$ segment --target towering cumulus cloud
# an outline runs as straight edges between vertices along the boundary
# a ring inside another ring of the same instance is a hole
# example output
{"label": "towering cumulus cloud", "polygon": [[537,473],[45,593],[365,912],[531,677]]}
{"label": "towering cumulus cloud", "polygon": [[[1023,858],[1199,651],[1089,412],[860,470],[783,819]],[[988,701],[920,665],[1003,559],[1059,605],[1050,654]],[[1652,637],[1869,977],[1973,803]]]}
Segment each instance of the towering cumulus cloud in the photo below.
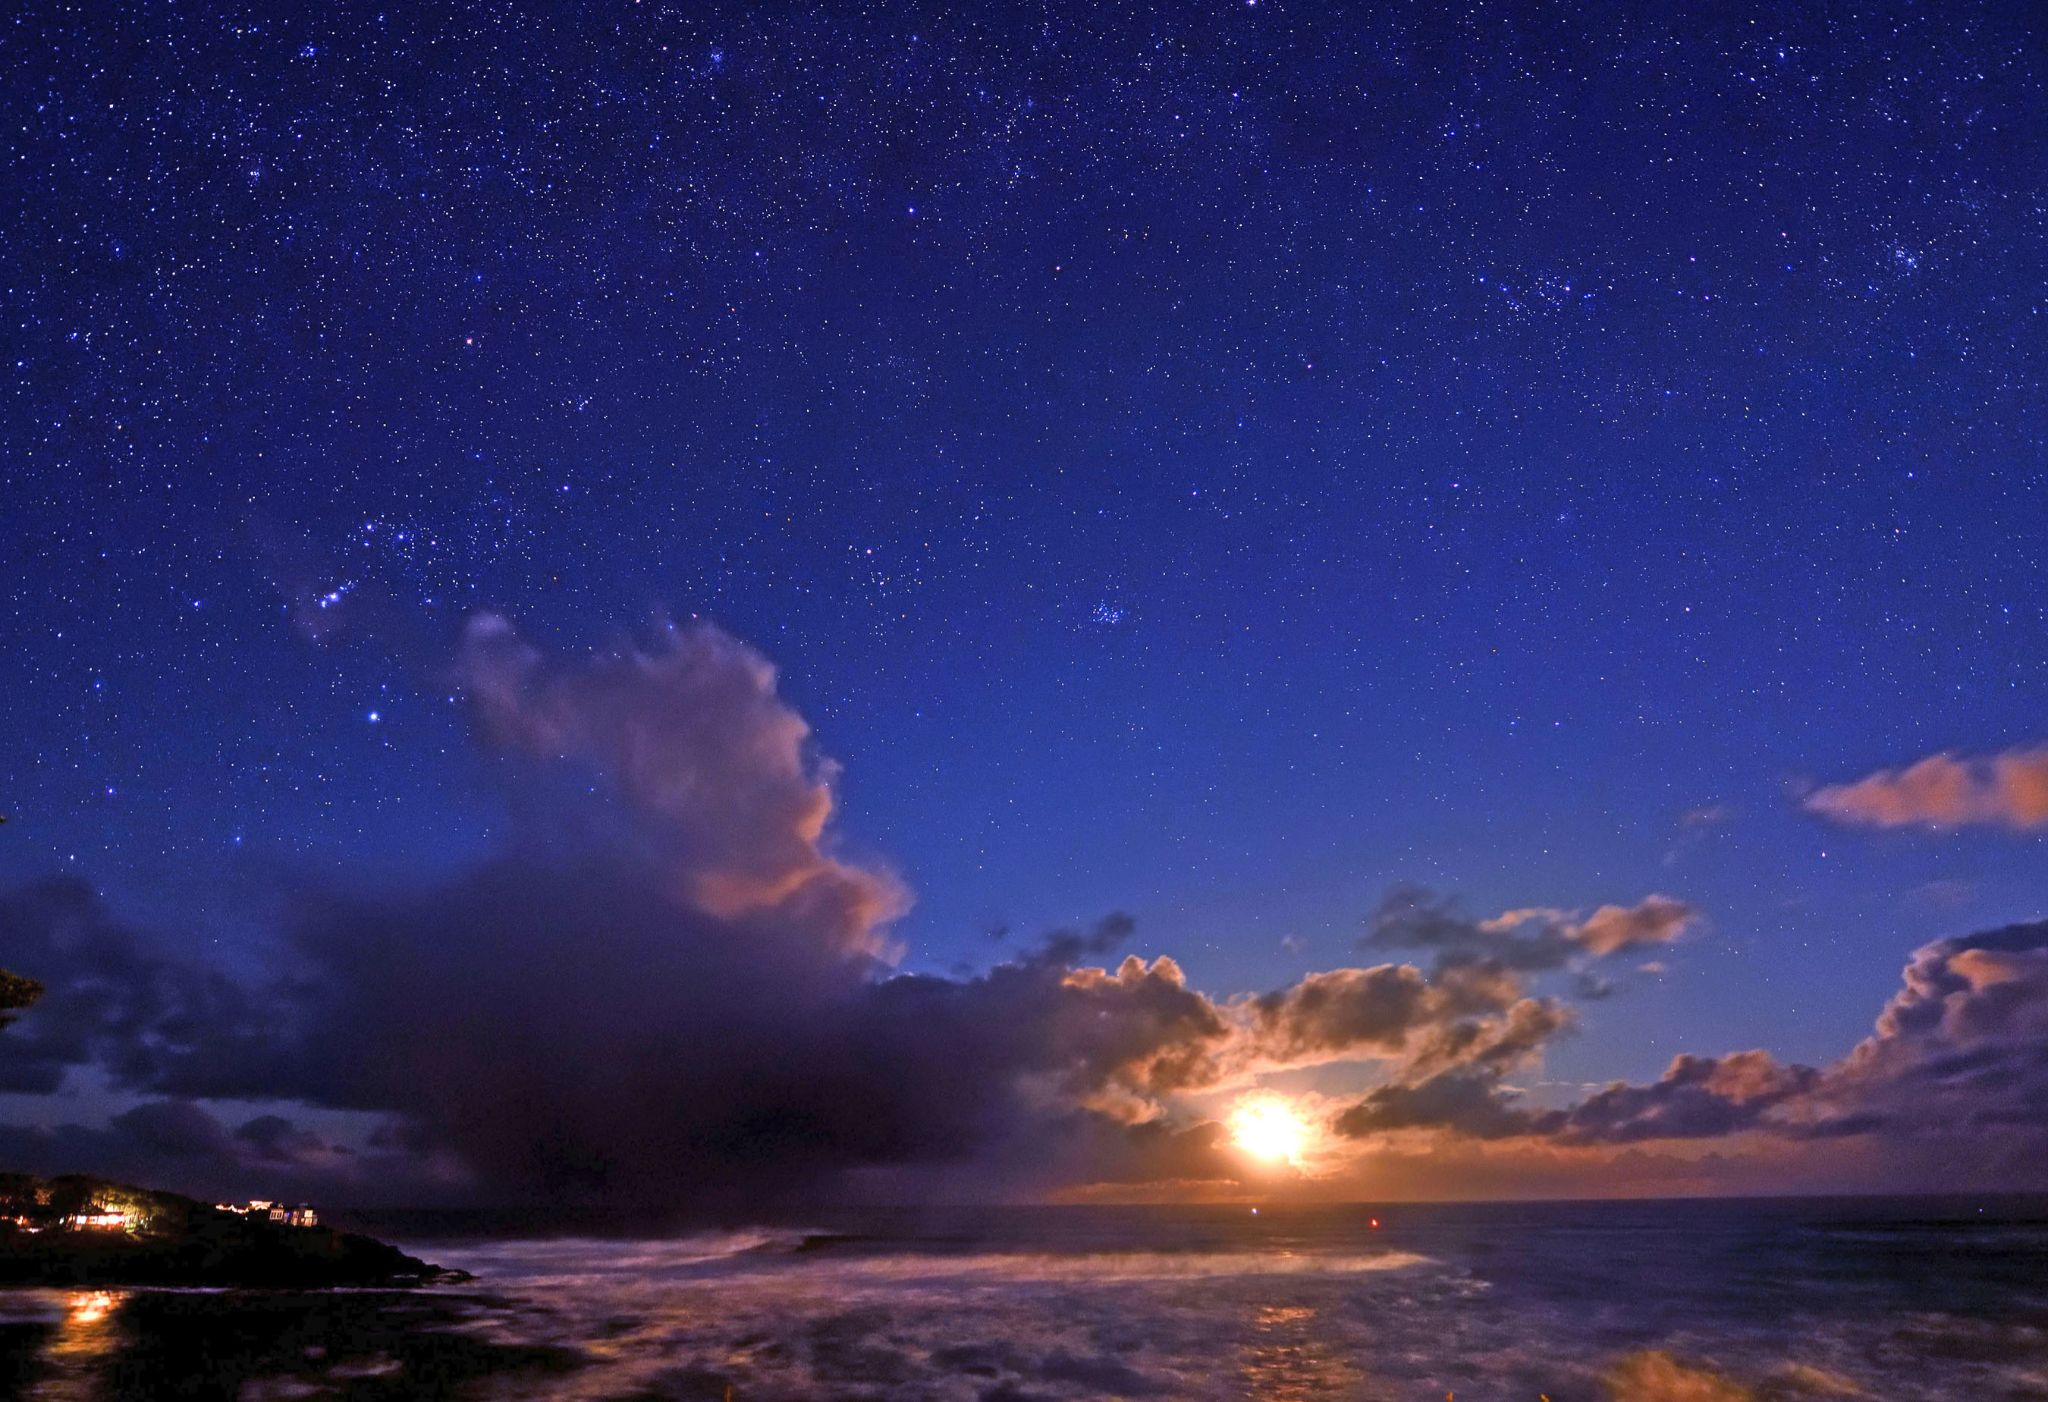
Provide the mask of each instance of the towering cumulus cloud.
{"label": "towering cumulus cloud", "polygon": [[732,919],[771,913],[839,949],[877,951],[879,924],[902,911],[905,892],[885,874],[832,859],[821,846],[833,808],[832,767],[807,753],[809,726],[776,693],[774,667],[761,655],[711,626],[671,627],[650,647],[627,643],[571,666],[552,666],[501,617],[481,614],[468,626],[455,670],[491,739],[540,758],[586,764],[607,778],[633,815],[646,860],[666,870],[679,901],[714,916]]}
{"label": "towering cumulus cloud", "polygon": [[2024,830],[2048,826],[2048,746],[1968,759],[1945,753],[1932,755],[1900,770],[1881,770],[1852,783],[1821,788],[1807,798],[1809,809],[1839,822],[1878,827],[1998,825]]}

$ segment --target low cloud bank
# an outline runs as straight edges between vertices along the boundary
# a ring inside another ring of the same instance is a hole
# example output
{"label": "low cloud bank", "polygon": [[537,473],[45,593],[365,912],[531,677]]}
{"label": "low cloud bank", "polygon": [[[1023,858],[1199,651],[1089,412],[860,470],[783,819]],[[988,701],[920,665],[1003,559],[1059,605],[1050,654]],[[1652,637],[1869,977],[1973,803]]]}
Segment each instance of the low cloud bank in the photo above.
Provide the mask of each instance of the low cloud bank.
{"label": "low cloud bank", "polygon": [[1764,1049],[1717,1056],[1679,1055],[1655,1083],[1613,1083],[1568,1109],[1529,1109],[1501,1077],[1482,1065],[1454,1068],[1416,1084],[1378,1087],[1336,1117],[1338,1132],[1360,1140],[1397,1131],[1426,1131],[1454,1140],[1539,1140],[1567,1146],[1608,1146],[1749,1136],[1798,1143],[1873,1135],[1902,1152],[1924,1150],[1938,1159],[1944,1146],[1969,1145],[1972,1170],[1995,1164],[2018,1185],[2042,1181],[2048,1134],[2048,920],[1936,941],[1916,951],[1869,1037],[1824,1069],[1780,1062]]}
{"label": "low cloud bank", "polygon": [[1578,1020],[1560,986],[1592,998],[1612,988],[1600,969],[1680,941],[1700,919],[1668,895],[1583,912],[1537,907],[1477,919],[1429,892],[1398,890],[1370,917],[1361,944],[1378,962],[1320,971],[1271,991],[1219,999],[1194,987],[1170,955],[1119,954],[1136,936],[1128,919],[1056,934],[971,978],[899,972],[891,927],[909,896],[887,868],[847,852],[832,830],[835,777],[761,655],[709,625],[667,627],[587,656],[552,657],[488,614],[471,622],[451,665],[481,750],[506,776],[514,830],[490,858],[428,883],[305,883],[276,898],[277,971],[261,984],[235,980],[125,923],[82,881],[54,879],[0,895],[0,953],[49,992],[0,1035],[0,1091],[48,1096],[84,1073],[129,1099],[104,1126],[0,1126],[0,1160],[25,1167],[94,1169],[217,1189],[289,1183],[335,1198],[597,1202],[691,1216],[736,1216],[886,1185],[899,1196],[929,1182],[990,1197],[1126,1184],[1227,1184],[1248,1171],[1212,1114],[1217,1097],[1275,1075],[1344,1063],[1375,1089],[1340,1100],[1330,1128],[1358,1154],[1392,1154],[1415,1139],[1578,1149],[1754,1135],[1787,1139],[1926,1133],[1930,1126],[2038,1138],[2048,1084],[2048,924],[1947,941],[1921,950],[1873,1037],[1828,1069],[1781,1065],[1763,1051],[1680,1059],[1654,1084],[1610,1086],[1567,1110],[1526,1107],[1510,1083]]}

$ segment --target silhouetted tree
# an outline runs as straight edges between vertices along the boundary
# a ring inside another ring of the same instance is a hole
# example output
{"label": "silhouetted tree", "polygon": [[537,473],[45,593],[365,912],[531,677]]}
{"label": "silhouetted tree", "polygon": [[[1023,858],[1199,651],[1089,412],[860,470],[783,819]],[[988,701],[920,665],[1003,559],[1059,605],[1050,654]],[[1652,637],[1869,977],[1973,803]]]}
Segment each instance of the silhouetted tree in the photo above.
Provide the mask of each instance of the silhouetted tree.
{"label": "silhouetted tree", "polygon": [[43,985],[35,980],[0,969],[0,1029],[13,1022],[15,1013],[34,1004],[44,991]]}

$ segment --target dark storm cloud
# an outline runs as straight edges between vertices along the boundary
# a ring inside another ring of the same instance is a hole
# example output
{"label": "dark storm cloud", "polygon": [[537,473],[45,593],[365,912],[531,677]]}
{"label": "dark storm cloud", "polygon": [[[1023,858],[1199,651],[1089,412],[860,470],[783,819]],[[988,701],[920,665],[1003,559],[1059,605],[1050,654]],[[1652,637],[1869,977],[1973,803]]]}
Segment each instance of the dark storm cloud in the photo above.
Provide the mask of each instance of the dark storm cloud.
{"label": "dark storm cloud", "polygon": [[[10,1170],[44,1174],[87,1171],[114,1177],[129,1176],[142,1183],[166,1184],[162,1138],[150,1133],[147,1125],[132,1133],[130,1121],[99,1128],[67,1123],[50,1126],[0,1125],[0,1162],[5,1162]],[[204,1155],[208,1168],[218,1167],[211,1153]]]}
{"label": "dark storm cloud", "polygon": [[245,1122],[233,1132],[237,1150],[249,1158],[268,1163],[296,1163],[315,1162],[334,1155],[348,1156],[352,1150],[330,1143],[315,1132],[301,1128],[288,1118],[272,1113],[257,1116]]}
{"label": "dark storm cloud", "polygon": [[[188,1100],[146,1101],[112,1117],[104,1129],[66,1123],[42,1128],[0,1124],[0,1160],[13,1169],[46,1174],[85,1170],[203,1194],[234,1189],[272,1195],[281,1187],[323,1194],[360,1187],[363,1176],[347,1151],[279,1115],[257,1116],[233,1130],[205,1108]],[[427,1191],[413,1158],[384,1156],[360,1165],[368,1174],[390,1176],[416,1193]]]}
{"label": "dark storm cloud", "polygon": [[1579,960],[1597,960],[1670,943],[1686,932],[1696,920],[1696,912],[1684,902],[1653,893],[1633,907],[1603,905],[1588,915],[1546,908],[1517,909],[1484,920],[1464,914],[1454,902],[1424,890],[1406,888],[1390,893],[1370,919],[1362,943],[1371,948],[1434,950],[1441,965],[1482,961],[1527,973],[1561,969]]}
{"label": "dark storm cloud", "polygon": [[658,1202],[687,1187],[696,1207],[735,1206],[818,1190],[851,1168],[955,1161],[1051,1125],[1080,1101],[1146,1098],[1195,1078],[1203,1048],[1223,1035],[1213,1007],[1164,959],[1100,972],[1041,959],[1001,966],[978,978],[874,977],[868,962],[767,916],[728,921],[680,908],[658,874],[620,864],[570,865],[498,862],[437,890],[367,902],[329,896],[309,908],[296,940],[322,974],[296,1039],[248,1079],[214,1085],[213,1092],[296,1094],[324,1104],[401,1112],[499,1192]]}
{"label": "dark storm cloud", "polygon": [[[186,1097],[276,1097],[400,1116],[376,1145],[387,1168],[420,1182],[426,1154],[454,1154],[486,1197],[582,1195],[707,1210],[742,1208],[824,1186],[849,1169],[959,1161],[991,1154],[1056,1161],[1083,1175],[1115,1177],[1204,1161],[1213,1141],[1145,1118],[1171,1090],[1213,1082],[1236,1029],[1165,957],[1097,970],[1069,962],[1128,936],[1127,920],[1060,935],[975,979],[875,975],[873,961],[806,926],[763,915],[729,921],[686,909],[657,869],[598,857],[544,859],[491,862],[447,883],[377,895],[310,889],[298,893],[289,933],[299,976],[264,995],[150,1001],[152,989],[216,989],[214,978],[147,957],[91,894],[68,884],[16,895],[7,906],[9,944],[89,979],[26,1018],[0,1047],[48,1087],[70,1066],[100,1064],[120,1085],[181,1097],[129,1110],[106,1129],[8,1130],[11,1162],[243,1180],[244,1169],[282,1164],[329,1170],[322,1191],[362,1192],[337,1149],[279,1115],[256,1116],[231,1133]],[[118,954],[93,964],[44,959],[81,931]],[[233,1010],[222,1044],[165,1031],[198,1028],[208,1006]]]}
{"label": "dark storm cloud", "polygon": [[222,1124],[201,1107],[182,1101],[160,1101],[141,1104],[112,1118],[112,1129],[148,1152],[170,1158],[231,1158],[235,1146]]}
{"label": "dark storm cloud", "polygon": [[69,1066],[100,1062],[122,1079],[147,1083],[166,1065],[209,1048],[224,1050],[258,1036],[261,1012],[237,984],[215,971],[167,955],[159,944],[117,919],[84,881],[57,877],[0,894],[0,951],[21,970],[31,970],[47,989],[39,1001],[0,1037],[0,1092],[47,1093],[57,1090]]}

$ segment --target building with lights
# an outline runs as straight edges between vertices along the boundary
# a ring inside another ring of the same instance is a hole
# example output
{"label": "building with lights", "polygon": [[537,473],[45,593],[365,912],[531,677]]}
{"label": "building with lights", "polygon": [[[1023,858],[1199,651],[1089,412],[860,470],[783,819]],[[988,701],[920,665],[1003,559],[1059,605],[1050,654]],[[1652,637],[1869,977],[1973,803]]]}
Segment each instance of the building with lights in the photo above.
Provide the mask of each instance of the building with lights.
{"label": "building with lights", "polygon": [[140,1228],[147,1219],[138,1211],[94,1204],[62,1218],[62,1225],[69,1230],[135,1230]]}
{"label": "building with lights", "polygon": [[241,1204],[216,1203],[215,1208],[220,1211],[294,1227],[314,1227],[318,1225],[318,1212],[312,1205],[304,1203],[289,1205],[275,1200],[253,1199]]}

